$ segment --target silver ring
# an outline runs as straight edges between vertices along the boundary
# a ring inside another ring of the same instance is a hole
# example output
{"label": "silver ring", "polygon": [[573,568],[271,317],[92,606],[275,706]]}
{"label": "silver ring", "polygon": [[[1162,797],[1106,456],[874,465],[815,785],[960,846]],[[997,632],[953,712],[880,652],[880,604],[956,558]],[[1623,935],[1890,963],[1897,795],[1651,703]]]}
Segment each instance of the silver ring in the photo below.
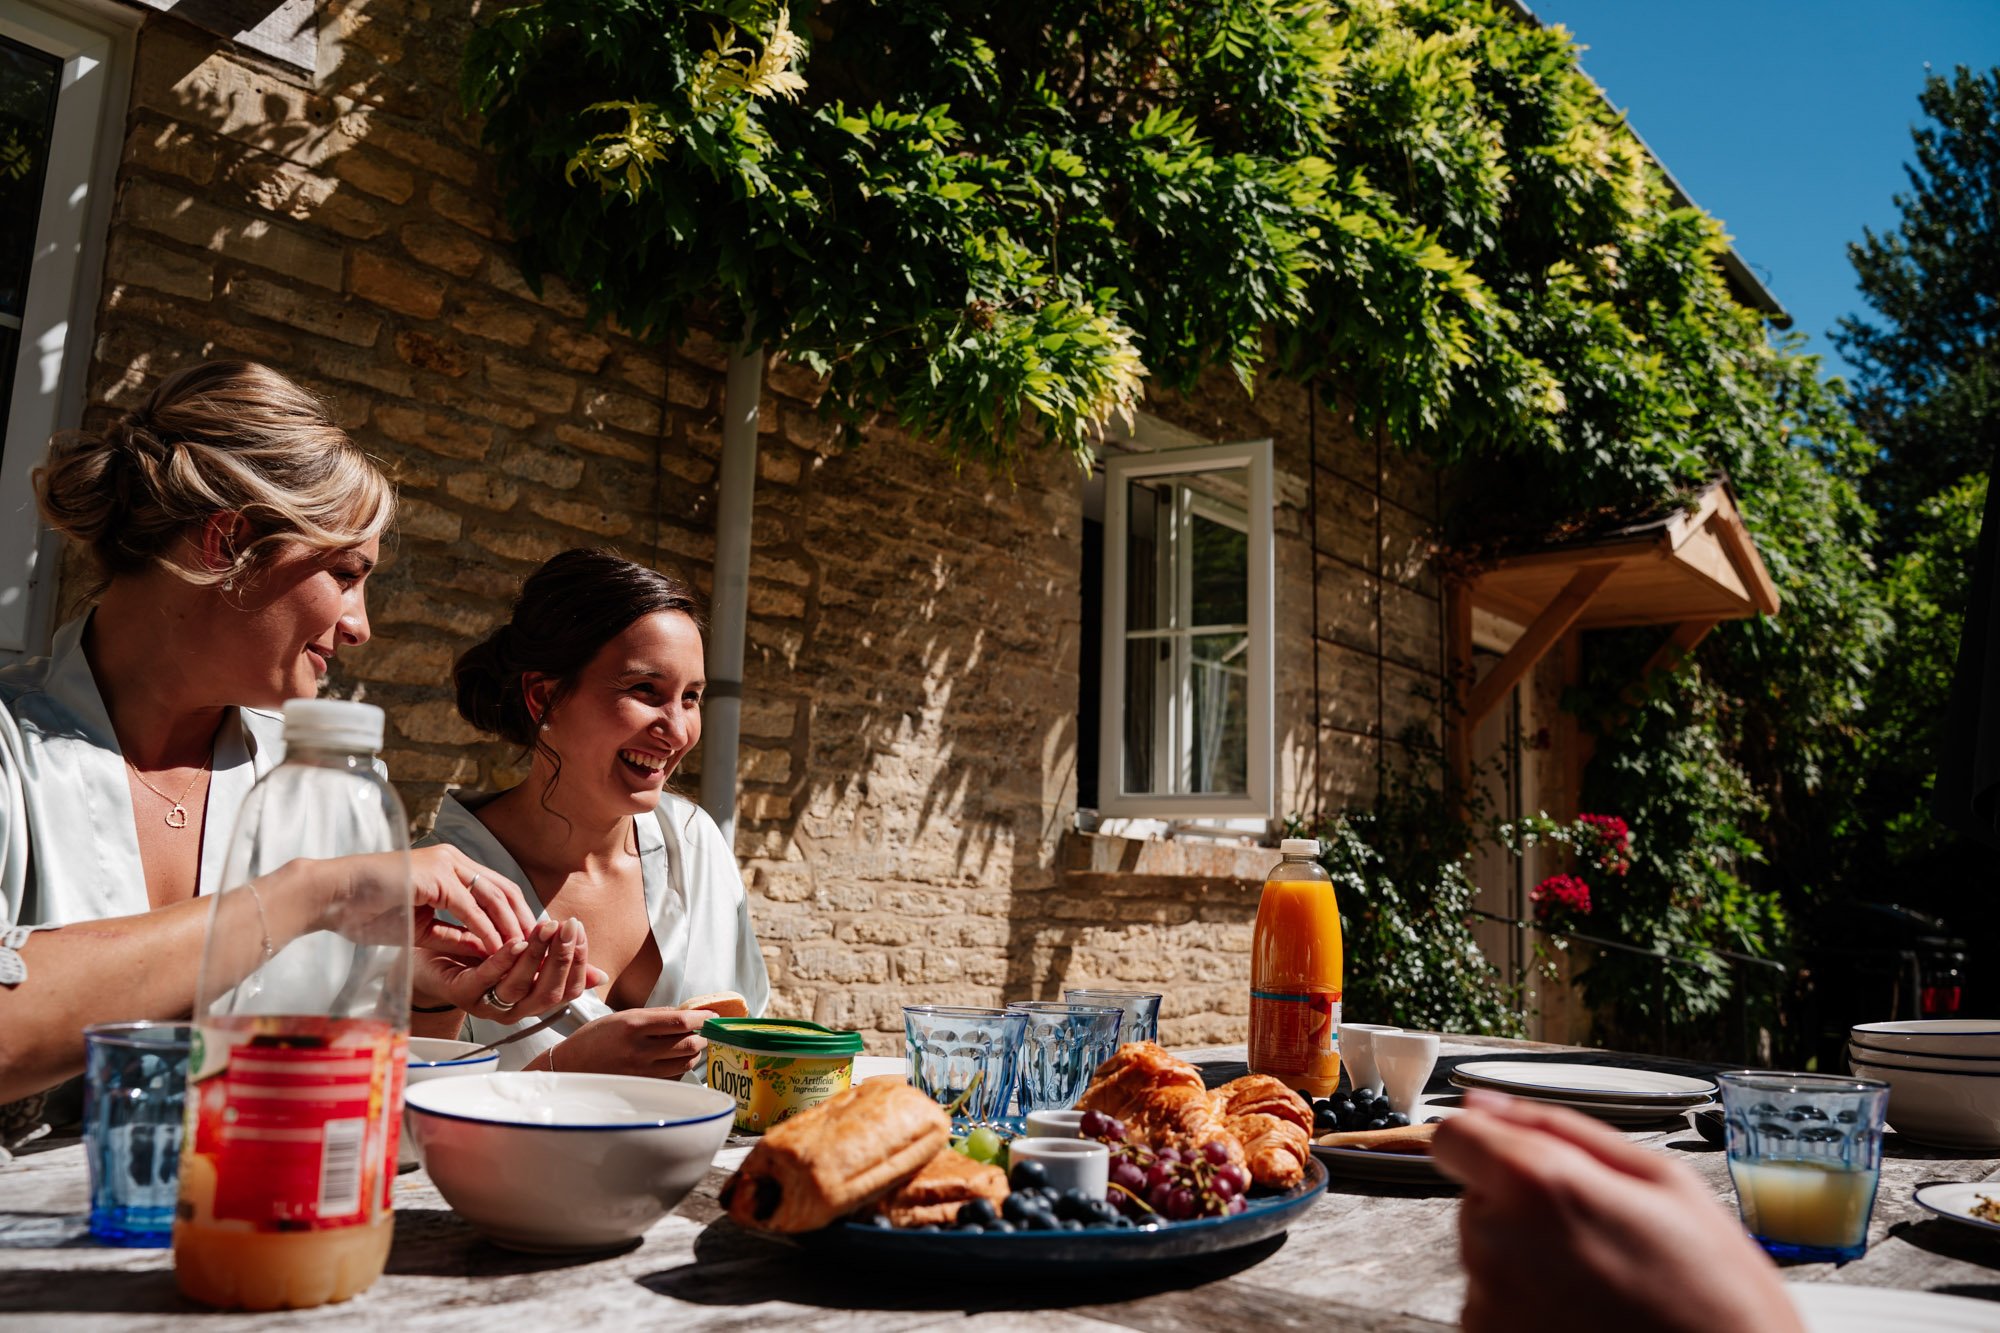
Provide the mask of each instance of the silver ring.
{"label": "silver ring", "polygon": [[482,1001],[488,1006],[497,1012],[504,1013],[510,1012],[516,1008],[519,1002],[508,1002],[501,1000],[493,986],[488,986],[482,997]]}
{"label": "silver ring", "polygon": [[474,889],[483,876],[479,873],[475,873],[466,883],[465,887],[468,892]]}

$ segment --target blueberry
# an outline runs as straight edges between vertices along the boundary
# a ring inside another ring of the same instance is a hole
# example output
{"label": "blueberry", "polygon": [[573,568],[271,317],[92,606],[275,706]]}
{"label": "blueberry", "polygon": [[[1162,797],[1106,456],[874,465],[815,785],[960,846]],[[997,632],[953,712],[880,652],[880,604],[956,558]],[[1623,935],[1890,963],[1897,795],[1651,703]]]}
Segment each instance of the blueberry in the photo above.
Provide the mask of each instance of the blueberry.
{"label": "blueberry", "polygon": [[1035,1201],[1024,1193],[1017,1192],[1009,1195],[1002,1204],[1002,1214],[1005,1220],[1020,1225],[1026,1225],[1030,1214],[1038,1208]]}
{"label": "blueberry", "polygon": [[1401,1112],[1391,1111],[1386,1118],[1387,1127],[1396,1128],[1407,1127],[1410,1123],[1409,1116]]}
{"label": "blueberry", "polygon": [[986,1229],[980,1224],[976,1223],[960,1222],[951,1229],[955,1232],[962,1234],[982,1234]]}
{"label": "blueberry", "polygon": [[1111,1224],[1114,1229],[1132,1229],[1136,1226],[1131,1218],[1120,1214],[1113,1219]]}
{"label": "blueberry", "polygon": [[1079,1191],[1071,1190],[1066,1192],[1055,1201],[1052,1211],[1060,1220],[1087,1220],[1092,1214],[1092,1201]]}
{"label": "blueberry", "polygon": [[915,1233],[922,1234],[936,1234],[940,1233],[942,1229],[936,1225],[925,1225],[910,1229]]}
{"label": "blueberry", "polygon": [[1083,1222],[1073,1218],[1065,1218],[1058,1223],[1058,1229],[1067,1232],[1076,1232],[1086,1229]]}
{"label": "blueberry", "polygon": [[1013,1222],[1003,1219],[988,1226],[987,1231],[994,1234],[1013,1234],[1018,1229]]}
{"label": "blueberry", "polygon": [[1325,1105],[1331,1111],[1338,1114],[1345,1110],[1351,1110],[1355,1104],[1351,1095],[1340,1095],[1328,1099]]}
{"label": "blueberry", "polygon": [[1365,1125],[1365,1129],[1373,1131],[1378,1130],[1385,1129],[1389,1127],[1386,1115],[1369,1120]]}
{"label": "blueberry", "polygon": [[1028,1214],[1025,1224],[1027,1230],[1034,1231],[1053,1231],[1058,1229],[1059,1225],[1056,1218],[1046,1208],[1036,1207]]}
{"label": "blueberry", "polygon": [[982,1198],[969,1201],[961,1206],[956,1215],[956,1221],[961,1226],[974,1224],[984,1227],[992,1225],[999,1217],[990,1200]]}
{"label": "blueberry", "polygon": [[1345,1131],[1359,1130],[1365,1122],[1365,1118],[1359,1109],[1351,1107],[1338,1118],[1338,1130]]}
{"label": "blueberry", "polygon": [[1046,1187],[1048,1182],[1046,1171],[1041,1163],[1033,1161],[1023,1161],[1014,1164],[1009,1176],[1010,1187],[1015,1191],[1024,1191]]}
{"label": "blueberry", "polygon": [[865,1221],[864,1225],[876,1229],[894,1229],[893,1224],[885,1214],[876,1213],[869,1216]]}

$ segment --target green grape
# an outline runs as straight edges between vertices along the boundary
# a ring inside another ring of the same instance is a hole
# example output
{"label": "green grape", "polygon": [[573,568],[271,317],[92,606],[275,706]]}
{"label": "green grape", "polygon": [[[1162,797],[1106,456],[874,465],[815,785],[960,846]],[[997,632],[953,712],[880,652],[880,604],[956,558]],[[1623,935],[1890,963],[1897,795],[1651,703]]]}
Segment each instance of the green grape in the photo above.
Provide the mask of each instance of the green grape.
{"label": "green grape", "polygon": [[973,1129],[967,1136],[964,1149],[966,1155],[980,1162],[993,1163],[1005,1149],[1005,1142],[999,1134],[990,1128],[981,1127]]}

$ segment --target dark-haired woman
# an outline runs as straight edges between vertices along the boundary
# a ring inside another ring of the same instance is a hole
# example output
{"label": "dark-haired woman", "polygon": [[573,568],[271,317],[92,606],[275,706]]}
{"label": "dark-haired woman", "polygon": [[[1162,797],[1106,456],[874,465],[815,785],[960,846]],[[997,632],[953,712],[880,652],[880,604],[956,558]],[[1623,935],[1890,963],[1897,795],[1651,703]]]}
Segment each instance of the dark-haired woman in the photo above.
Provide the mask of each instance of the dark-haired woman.
{"label": "dark-haired woman", "polygon": [[[495,796],[446,798],[434,835],[518,881],[534,909],[573,918],[588,930],[591,961],[610,973],[609,985],[571,1005],[573,1018],[502,1049],[505,1067],[680,1076],[694,1066],[704,1046],[696,1032],[710,1013],[678,1009],[680,1001],[724,990],[741,994],[753,1015],[763,1012],[770,988],[732,851],[706,812],[666,788],[671,775],[700,738],[704,659],[697,599],[684,581],[600,550],[572,550],[553,557],[525,581],[509,624],[459,658],[455,672],[459,711],[473,726],[523,746],[533,756],[527,780]],[[475,1015],[474,1038],[488,1042],[538,1014],[525,1007],[513,1025]]]}
{"label": "dark-haired woman", "polygon": [[[210,909],[196,898],[218,890],[231,822],[251,783],[282,755],[280,704],[314,694],[338,652],[369,638],[364,589],[396,504],[389,482],[312,397],[281,375],[251,362],[215,362],[178,372],[104,434],[58,438],[35,479],[42,519],[87,551],[103,578],[90,610],[57,632],[50,656],[0,670],[0,1102],[48,1087],[82,1070],[84,1023],[188,1015]],[[479,1006],[485,987],[536,977],[552,1003],[579,992],[590,978],[580,957],[570,978],[561,946],[546,936],[512,950],[535,926],[514,885],[444,847],[412,858],[425,939],[435,946],[421,984],[432,998]],[[273,933],[286,921],[303,931],[337,920],[341,904],[369,894],[350,877],[382,862],[361,857],[341,870],[295,874],[267,888],[286,899],[268,904]],[[433,922],[432,910],[451,911],[466,929]],[[0,1150],[14,1135],[0,1123]]]}

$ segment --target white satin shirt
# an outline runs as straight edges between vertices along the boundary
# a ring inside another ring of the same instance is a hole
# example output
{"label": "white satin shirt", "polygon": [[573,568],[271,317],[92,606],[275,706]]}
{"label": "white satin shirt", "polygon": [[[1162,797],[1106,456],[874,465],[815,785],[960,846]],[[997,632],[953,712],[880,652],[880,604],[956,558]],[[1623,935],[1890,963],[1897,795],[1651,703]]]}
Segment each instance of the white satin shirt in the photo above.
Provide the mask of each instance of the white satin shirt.
{"label": "white satin shirt", "polygon": [[[62,626],[53,639],[51,655],[0,669],[0,926],[42,927],[142,913],[149,909],[128,771],[81,643],[87,615]],[[219,889],[236,813],[257,777],[282,761],[283,719],[273,712],[234,707],[217,735],[203,828],[183,831],[202,840],[198,892],[207,895]]]}
{"label": "white satin shirt", "polygon": [[[673,1007],[683,1000],[728,989],[744,996],[751,1015],[762,1015],[770,999],[767,969],[753,930],[746,892],[732,851],[712,818],[693,801],[663,792],[654,818],[634,817],[647,913],[662,962],[661,974],[646,1002],[646,1007]],[[424,843],[449,842],[475,861],[515,881],[538,920],[547,912],[525,872],[472,811],[493,797],[445,796],[433,832]],[[614,1012],[598,995],[588,991],[571,1005],[572,1016],[500,1050],[501,1069],[517,1069],[592,1019]],[[471,1018],[467,1037],[485,1044],[538,1019],[539,1015],[526,1015],[510,1024]]]}

